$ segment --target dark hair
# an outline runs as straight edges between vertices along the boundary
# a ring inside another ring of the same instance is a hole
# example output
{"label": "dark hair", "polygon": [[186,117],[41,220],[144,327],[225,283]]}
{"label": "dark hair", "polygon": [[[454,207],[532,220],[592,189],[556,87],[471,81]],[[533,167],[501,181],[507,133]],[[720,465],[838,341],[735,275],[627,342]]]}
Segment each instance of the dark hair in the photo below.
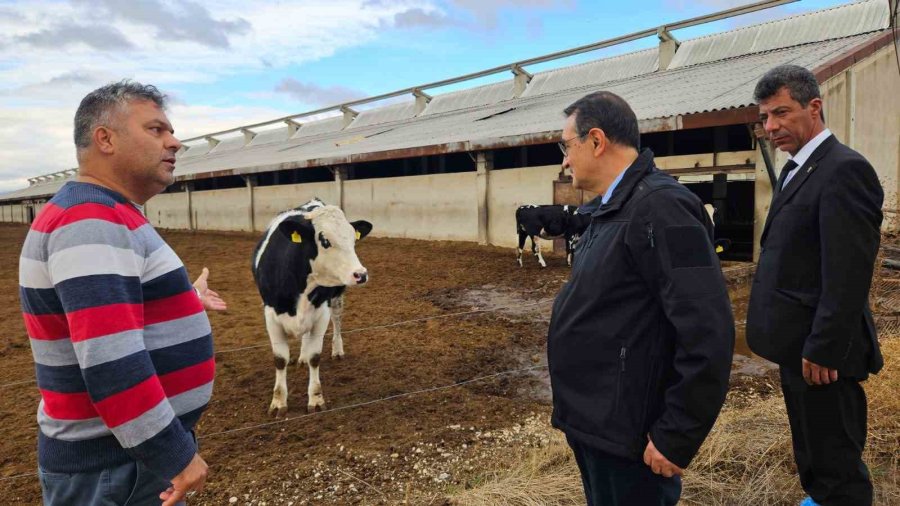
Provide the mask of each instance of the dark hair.
{"label": "dark hair", "polygon": [[74,140],[76,147],[79,151],[90,146],[92,133],[97,126],[109,126],[113,118],[113,113],[119,108],[127,106],[128,102],[136,100],[144,100],[153,102],[163,110],[166,105],[166,97],[154,85],[146,85],[127,79],[106,85],[91,92],[83,98],[76,112],[74,119]]}
{"label": "dark hair", "polygon": [[566,117],[575,114],[577,133],[583,137],[593,128],[600,128],[612,142],[622,145],[640,149],[640,135],[637,118],[635,114],[627,102],[616,94],[606,91],[600,91],[586,95],[569,106],[563,111]]}
{"label": "dark hair", "polygon": [[757,83],[754,92],[754,99],[758,103],[775,95],[781,89],[786,87],[792,99],[796,101],[804,108],[814,99],[821,98],[819,86],[815,75],[807,69],[801,66],[785,64],[776,67],[768,71]]}

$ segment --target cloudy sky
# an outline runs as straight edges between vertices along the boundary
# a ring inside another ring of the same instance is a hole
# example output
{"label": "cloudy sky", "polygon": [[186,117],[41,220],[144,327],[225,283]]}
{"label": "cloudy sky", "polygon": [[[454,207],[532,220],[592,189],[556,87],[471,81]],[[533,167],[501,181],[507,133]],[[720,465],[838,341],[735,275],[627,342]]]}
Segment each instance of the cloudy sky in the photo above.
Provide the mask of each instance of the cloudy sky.
{"label": "cloudy sky", "polygon": [[[0,193],[27,186],[26,178],[75,167],[71,120],[82,96],[99,86],[125,77],[156,85],[171,97],[170,117],[180,138],[186,138],[460,75],[752,2],[748,0],[343,0],[247,1],[88,0],[15,2],[0,0]],[[808,0],[675,33],[681,40],[768,19],[845,3],[838,0]],[[532,72],[655,45],[653,37],[634,43],[528,68]],[[470,86],[509,77],[500,75],[463,85]],[[432,95],[458,87],[430,90]]]}

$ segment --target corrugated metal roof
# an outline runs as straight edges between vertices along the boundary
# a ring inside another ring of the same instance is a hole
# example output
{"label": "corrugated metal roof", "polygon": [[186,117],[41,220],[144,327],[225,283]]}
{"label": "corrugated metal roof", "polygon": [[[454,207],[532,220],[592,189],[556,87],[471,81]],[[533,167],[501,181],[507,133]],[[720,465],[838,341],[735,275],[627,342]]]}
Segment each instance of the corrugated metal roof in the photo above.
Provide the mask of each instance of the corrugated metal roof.
{"label": "corrugated metal roof", "polygon": [[534,96],[549,93],[553,93],[569,89],[625,79],[654,72],[658,67],[658,47],[564,68],[542,72],[535,74],[522,96]]}
{"label": "corrugated metal roof", "polygon": [[811,68],[877,35],[865,34],[857,36],[752,55],[744,57],[644,75],[597,86],[588,85],[555,93],[515,99],[438,115],[424,116],[391,125],[372,125],[349,131],[332,132],[312,138],[294,139],[285,142],[245,148],[235,152],[179,161],[176,174],[180,176],[229,169],[246,173],[304,166],[351,162],[374,153],[449,144],[448,150],[461,151],[499,139],[541,134],[556,135],[563,125],[562,110],[587,92],[604,89],[617,93],[629,101],[639,119],[643,120],[744,106],[752,103],[752,92],[757,80],[768,69],[782,63],[792,63]]}
{"label": "corrugated metal roof", "polygon": [[201,141],[193,144],[187,145],[187,149],[177,156],[179,160],[185,160],[203,156],[210,152],[211,147],[208,141]]}
{"label": "corrugated metal roof", "polygon": [[431,115],[497,103],[512,98],[514,93],[514,80],[510,79],[500,82],[442,94],[434,96],[421,115]]}
{"label": "corrugated metal roof", "polygon": [[883,0],[866,0],[858,2],[720,33],[684,41],[679,47],[669,67],[669,69],[688,66],[797,45],[851,36],[863,33],[882,30],[888,27],[889,19],[888,2]]}
{"label": "corrugated metal roof", "polygon": [[363,127],[370,125],[388,123],[409,119],[415,116],[415,100],[391,105],[374,108],[362,111],[359,114],[347,128],[348,130]]}
{"label": "corrugated metal roof", "polygon": [[244,147],[247,141],[242,133],[240,136],[231,137],[223,139],[210,150],[209,151],[210,154],[217,154],[240,149]]}
{"label": "corrugated metal roof", "polygon": [[338,116],[336,117],[323,119],[306,123],[303,123],[296,133],[293,138],[309,137],[325,133],[329,133],[338,131],[342,129],[344,125],[344,120],[343,116]]}
{"label": "corrugated metal roof", "polygon": [[26,199],[51,196],[57,192],[62,186],[66,182],[73,179],[73,177],[36,184],[26,188],[0,195],[0,201],[13,200],[22,200]]}
{"label": "corrugated metal roof", "polygon": [[420,115],[414,116],[414,101],[363,110],[345,130],[343,115],[304,123],[289,140],[286,127],[262,132],[247,146],[224,141],[211,152],[206,142],[199,142],[178,156],[176,176],[189,176],[223,170],[246,173],[349,162],[370,158],[378,153],[393,152],[385,157],[416,156],[412,151],[440,145],[445,152],[469,150],[505,139],[510,145],[523,142],[524,135],[549,140],[557,135],[562,123],[562,110],[586,93],[604,88],[627,99],[641,121],[739,107],[752,104],[752,88],[764,72],[777,64],[790,63],[813,68],[878,35],[874,31],[887,26],[888,14],[885,1],[869,0],[682,42],[668,70],[659,72],[656,48],[535,74],[522,96],[513,99],[514,79],[435,96]]}
{"label": "corrugated metal roof", "polygon": [[287,140],[289,131],[289,127],[283,126],[285,127],[268,130],[258,132],[256,136],[252,140],[250,144],[252,146],[256,146],[276,142],[283,142]]}

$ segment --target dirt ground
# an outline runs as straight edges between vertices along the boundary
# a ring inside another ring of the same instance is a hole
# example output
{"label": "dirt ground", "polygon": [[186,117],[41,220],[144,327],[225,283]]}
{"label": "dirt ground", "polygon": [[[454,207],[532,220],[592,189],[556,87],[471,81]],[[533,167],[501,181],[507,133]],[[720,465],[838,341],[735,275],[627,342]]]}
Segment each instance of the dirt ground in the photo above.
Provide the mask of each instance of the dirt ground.
{"label": "dirt ground", "polygon": [[[368,285],[348,291],[344,322],[345,360],[330,359],[330,340],[327,336],[320,374],[328,411],[306,415],[307,368],[288,367],[289,407],[288,418],[274,419],[267,414],[274,378],[273,361],[263,323],[261,303],[248,266],[257,235],[177,232],[162,233],[195,277],[205,265],[211,269],[210,285],[228,301],[229,311],[210,315],[217,353],[217,377],[213,398],[198,427],[202,454],[212,468],[206,489],[191,504],[444,504],[447,491],[466,486],[486,468],[501,468],[527,448],[547,444],[549,404],[544,348],[551,299],[569,274],[562,255],[550,255],[545,270],[528,256],[524,268],[517,267],[513,250],[462,243],[367,238],[356,248],[372,279]],[[17,286],[17,259],[27,228],[0,223],[0,427],[0,495],[11,504],[40,504],[40,491],[36,475],[36,410],[39,399],[28,341],[20,313]],[[758,360],[737,356],[735,367],[750,375],[736,376],[731,397],[738,402],[768,395],[776,382]],[[745,264],[725,264],[731,280],[737,320],[742,322],[750,271]]]}

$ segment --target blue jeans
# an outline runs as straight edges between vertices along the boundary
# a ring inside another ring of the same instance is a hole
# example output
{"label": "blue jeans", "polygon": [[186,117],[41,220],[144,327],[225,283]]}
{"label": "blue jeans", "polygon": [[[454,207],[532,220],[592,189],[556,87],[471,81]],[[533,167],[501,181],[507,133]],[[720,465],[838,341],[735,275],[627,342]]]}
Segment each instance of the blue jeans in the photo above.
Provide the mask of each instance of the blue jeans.
{"label": "blue jeans", "polygon": [[574,453],[581,475],[588,506],[674,506],[680,498],[682,486],[680,477],[676,476],[669,478],[654,474],[642,461],[635,461],[611,455],[583,444],[567,436],[568,442]]}
{"label": "blue jeans", "polygon": [[170,482],[155,474],[142,464],[133,461],[121,465],[89,473],[54,473],[39,469],[40,481],[44,506],[124,506],[141,506],[150,505],[159,506],[162,502],[158,495],[170,486]]}

